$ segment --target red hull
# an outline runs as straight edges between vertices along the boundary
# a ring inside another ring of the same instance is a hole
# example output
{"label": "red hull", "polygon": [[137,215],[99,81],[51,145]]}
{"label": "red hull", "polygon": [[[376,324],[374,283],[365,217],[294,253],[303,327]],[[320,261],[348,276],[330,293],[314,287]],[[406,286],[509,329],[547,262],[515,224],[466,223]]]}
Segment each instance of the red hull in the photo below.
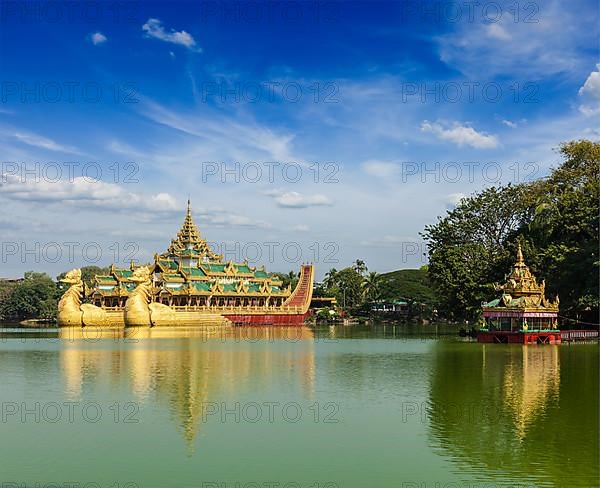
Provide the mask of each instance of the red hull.
{"label": "red hull", "polygon": [[562,340],[560,331],[542,332],[518,332],[498,331],[488,332],[480,331],[477,335],[478,342],[483,343],[505,343],[528,344],[560,344]]}
{"label": "red hull", "polygon": [[307,314],[291,314],[287,315],[283,314],[248,315],[225,315],[225,317],[232,321],[234,325],[264,325],[287,326],[292,325],[299,326],[303,325],[305,318],[310,314],[306,313]]}

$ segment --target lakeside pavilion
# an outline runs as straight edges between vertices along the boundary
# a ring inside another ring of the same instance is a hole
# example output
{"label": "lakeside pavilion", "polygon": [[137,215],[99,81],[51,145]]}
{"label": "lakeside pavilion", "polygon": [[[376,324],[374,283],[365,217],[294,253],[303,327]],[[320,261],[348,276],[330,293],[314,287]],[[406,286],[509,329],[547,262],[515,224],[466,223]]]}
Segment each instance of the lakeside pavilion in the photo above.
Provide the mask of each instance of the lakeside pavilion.
{"label": "lakeside pavilion", "polygon": [[515,343],[561,343],[561,334],[557,327],[557,320],[559,304],[558,296],[552,301],[545,297],[545,280],[540,285],[525,263],[520,243],[517,252],[517,259],[506,279],[506,283],[495,288],[502,292],[501,296],[489,302],[482,304],[483,325],[478,334],[478,342]]}

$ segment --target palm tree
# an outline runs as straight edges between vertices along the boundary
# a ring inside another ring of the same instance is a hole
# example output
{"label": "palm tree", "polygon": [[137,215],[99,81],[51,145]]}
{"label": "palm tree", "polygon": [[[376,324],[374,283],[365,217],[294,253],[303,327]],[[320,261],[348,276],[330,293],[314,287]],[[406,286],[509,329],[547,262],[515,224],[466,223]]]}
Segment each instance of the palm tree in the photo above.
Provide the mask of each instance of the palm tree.
{"label": "palm tree", "polygon": [[366,299],[374,300],[378,298],[380,291],[381,276],[376,272],[370,272],[363,280],[362,285],[363,293],[363,297]]}
{"label": "palm tree", "polygon": [[299,273],[292,270],[287,274],[286,279],[290,285],[292,289],[297,285],[299,278]]}
{"label": "palm tree", "polygon": [[336,268],[332,268],[325,274],[324,283],[325,287],[329,289],[335,287],[337,283],[337,276],[338,272]]}
{"label": "palm tree", "polygon": [[363,275],[367,272],[368,268],[363,260],[357,259],[352,266],[356,272],[357,272],[361,275]]}

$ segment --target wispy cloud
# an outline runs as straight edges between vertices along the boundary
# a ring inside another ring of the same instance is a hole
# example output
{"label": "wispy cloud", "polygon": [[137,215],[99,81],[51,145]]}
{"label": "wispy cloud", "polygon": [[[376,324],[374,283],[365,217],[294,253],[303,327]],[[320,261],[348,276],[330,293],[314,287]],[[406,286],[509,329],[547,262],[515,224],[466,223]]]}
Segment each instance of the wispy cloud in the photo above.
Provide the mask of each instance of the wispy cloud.
{"label": "wispy cloud", "polygon": [[[492,22],[471,22],[466,14],[453,25],[451,31],[437,38],[440,59],[449,66],[477,80],[482,78],[481,66],[485,66],[485,77],[493,77],[498,75],[517,77],[531,81],[546,79],[552,75],[574,76],[589,62],[591,51],[583,48],[597,42],[596,36],[598,19],[598,9],[590,9],[587,0],[576,0],[566,3],[560,0],[549,0],[542,3],[519,4],[519,8],[512,10],[509,2],[501,1],[495,5],[503,12]],[[492,17],[489,11],[485,13],[483,4],[476,12],[475,16]],[[580,15],[584,11],[590,15]]]}
{"label": "wispy cloud", "polygon": [[332,204],[331,200],[326,196],[321,194],[305,195],[295,191],[270,190],[263,192],[264,195],[273,197],[279,207],[288,208],[305,208],[315,206],[331,206]]}
{"label": "wispy cloud", "polygon": [[9,140],[15,141],[33,147],[40,148],[56,152],[61,152],[75,154],[81,154],[80,150],[75,147],[61,144],[47,137],[21,129],[7,127],[0,129],[0,135]]}
{"label": "wispy cloud", "polygon": [[[247,114],[234,114],[230,117],[220,112],[210,110],[205,106],[202,111],[190,110],[178,112],[169,109],[151,100],[140,98],[139,108],[143,116],[157,123],[194,137],[214,149],[220,161],[228,157],[232,160],[249,160],[246,158],[264,158],[269,161],[287,162],[292,161],[300,162],[301,158],[294,157],[292,144],[295,138],[294,134],[276,130],[261,124]],[[204,157],[211,157],[210,151],[204,151]],[[179,145],[177,151],[181,154],[182,149]]]}
{"label": "wispy cloud", "polygon": [[142,26],[142,30],[150,37],[158,39],[166,42],[183,46],[195,52],[202,52],[201,48],[197,47],[197,44],[193,36],[184,30],[178,31],[172,29],[168,32],[162,24],[161,20],[154,18],[149,18],[147,22]]}
{"label": "wispy cloud", "polygon": [[103,44],[107,41],[107,37],[103,34],[100,32],[96,32],[91,34],[90,34],[89,38],[92,43],[92,44],[97,45]]}
{"label": "wispy cloud", "polygon": [[432,133],[442,140],[448,141],[453,143],[460,147],[465,145],[480,149],[487,149],[499,147],[499,142],[496,136],[490,135],[477,131],[469,125],[462,125],[456,121],[449,127],[445,126],[441,123],[437,122],[433,123],[424,120],[420,127],[423,132],[428,132]]}

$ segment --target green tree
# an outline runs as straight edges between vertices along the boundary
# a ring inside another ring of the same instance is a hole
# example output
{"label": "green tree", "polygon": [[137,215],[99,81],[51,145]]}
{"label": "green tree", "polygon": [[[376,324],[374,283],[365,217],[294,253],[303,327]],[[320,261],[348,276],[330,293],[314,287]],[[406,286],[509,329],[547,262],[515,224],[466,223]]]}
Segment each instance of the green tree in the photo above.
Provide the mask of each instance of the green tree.
{"label": "green tree", "polygon": [[357,273],[361,275],[365,275],[367,273],[368,269],[364,261],[360,259],[358,259],[353,263],[352,267]]}
{"label": "green tree", "polygon": [[333,288],[337,286],[337,274],[338,272],[336,268],[331,268],[325,275],[324,283],[325,289],[329,289]]}
{"label": "green tree", "polygon": [[287,273],[283,273],[277,272],[270,273],[271,276],[279,278],[282,282],[282,287],[285,288],[289,285],[293,291],[294,287],[295,288],[299,280],[299,273],[292,270]]}
{"label": "green tree", "polygon": [[336,298],[338,304],[347,309],[355,309],[361,306],[364,301],[362,284],[363,282],[363,276],[353,267],[348,267],[334,273],[335,280],[327,280],[327,294]]}
{"label": "green tree", "polygon": [[369,272],[367,276],[363,280],[362,284],[362,288],[363,296],[366,301],[372,301],[377,300],[380,296],[381,275],[376,272]]}
{"label": "green tree", "polygon": [[447,316],[458,319],[472,316],[476,314],[481,302],[493,292],[493,283],[501,279],[508,268],[512,254],[506,247],[507,240],[514,237],[522,226],[530,221],[533,211],[526,185],[508,185],[501,187],[493,187],[461,200],[457,206],[435,224],[426,227],[422,234],[428,246],[429,256],[428,272],[440,303],[440,310]]}
{"label": "green tree", "polygon": [[56,284],[47,274],[30,271],[25,273],[24,280],[16,285],[12,292],[3,302],[0,306],[0,315],[6,319],[14,319],[19,320],[37,318],[50,319],[56,316],[58,300],[60,294]]}
{"label": "green tree", "polygon": [[[110,267],[102,267],[91,265],[93,266],[85,266],[81,268],[82,277],[82,281],[88,286],[92,286],[96,275],[106,275],[110,274]],[[66,271],[57,276],[57,280],[60,281],[66,275]]]}

